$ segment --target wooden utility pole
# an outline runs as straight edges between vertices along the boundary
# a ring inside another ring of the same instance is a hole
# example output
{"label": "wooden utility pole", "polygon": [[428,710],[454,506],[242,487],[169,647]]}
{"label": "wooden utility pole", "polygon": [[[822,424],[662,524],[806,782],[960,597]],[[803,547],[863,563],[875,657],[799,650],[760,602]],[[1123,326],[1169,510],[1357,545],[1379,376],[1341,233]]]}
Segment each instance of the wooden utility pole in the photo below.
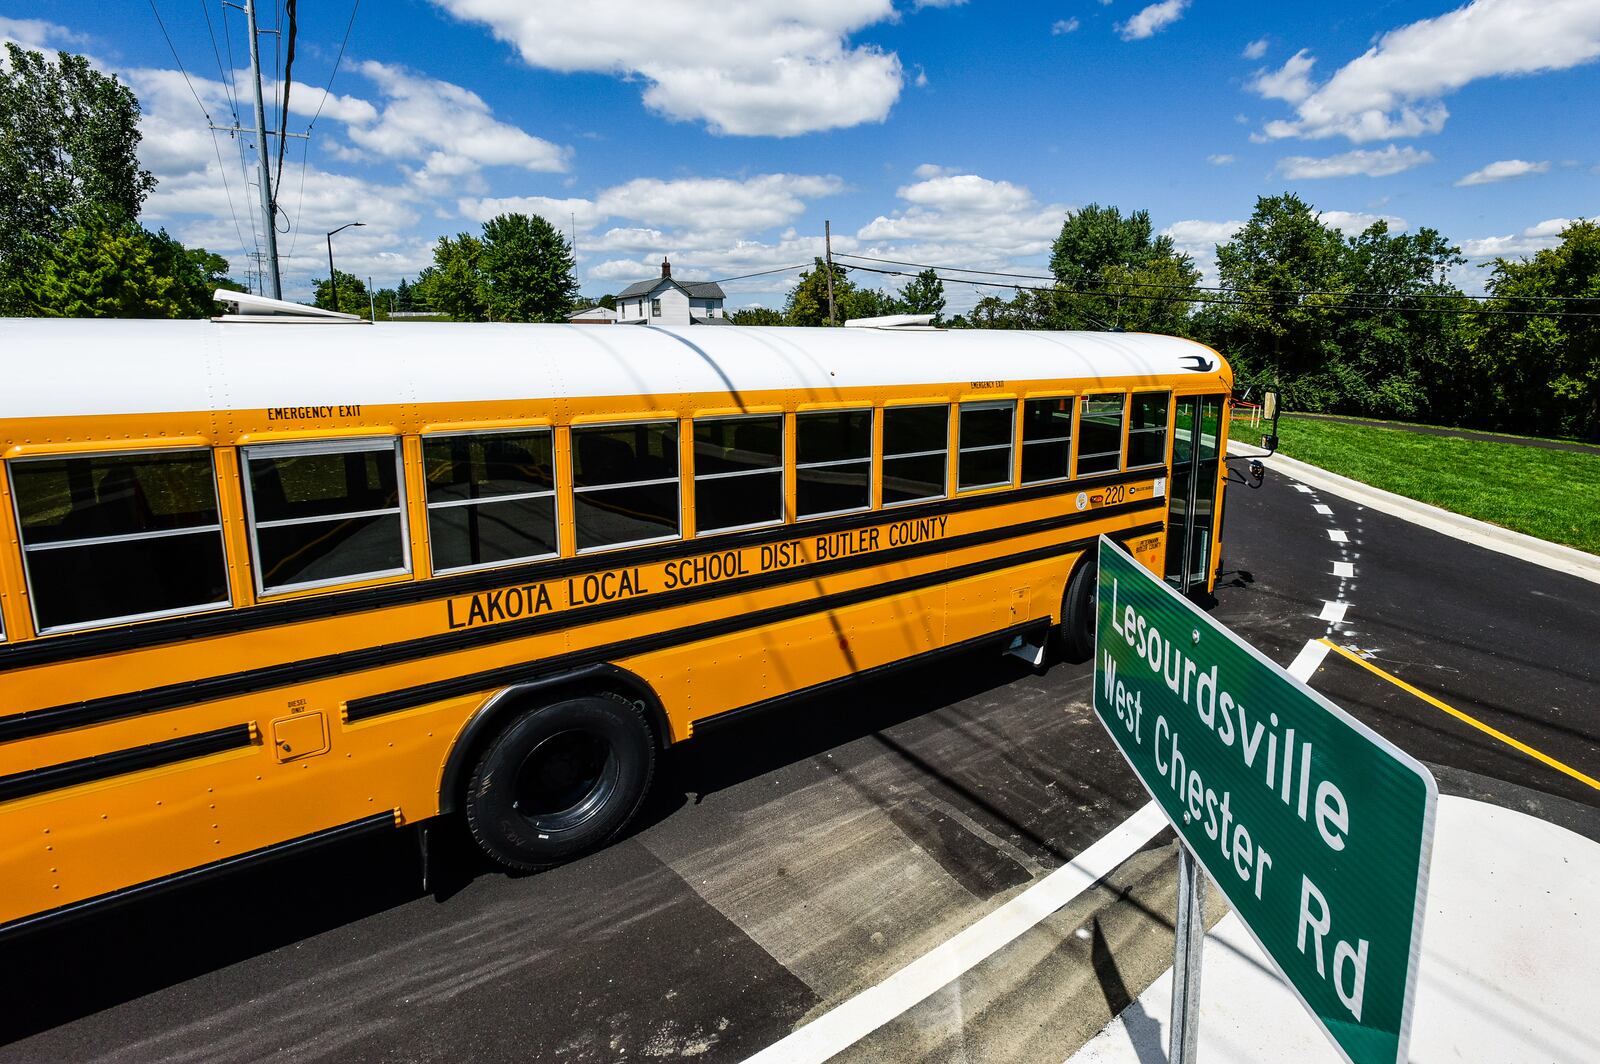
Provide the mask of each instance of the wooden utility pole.
{"label": "wooden utility pole", "polygon": [[833,276],[833,262],[831,254],[831,221],[825,219],[826,288],[828,303],[828,317],[830,326],[836,324]]}

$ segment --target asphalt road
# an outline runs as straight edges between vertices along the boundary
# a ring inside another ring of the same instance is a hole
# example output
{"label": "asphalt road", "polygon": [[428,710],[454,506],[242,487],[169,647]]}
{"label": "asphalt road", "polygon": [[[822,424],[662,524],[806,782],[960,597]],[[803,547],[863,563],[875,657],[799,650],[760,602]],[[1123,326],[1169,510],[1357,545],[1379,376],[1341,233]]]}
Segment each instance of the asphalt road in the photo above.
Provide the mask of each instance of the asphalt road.
{"label": "asphalt road", "polygon": [[[892,972],[1082,850],[1144,802],[1140,789],[1088,709],[1089,666],[1057,665],[1043,672],[985,655],[955,661],[706,737],[669,753],[647,814],[629,837],[602,853],[542,875],[514,877],[483,867],[454,833],[435,838],[436,881],[423,893],[412,839],[400,832],[147,903],[8,947],[0,958],[0,1060],[589,1061],[686,1057],[735,1062]],[[1331,626],[1318,615],[1342,594],[1348,611],[1331,633],[1420,688],[1591,775],[1600,775],[1600,587],[1472,547],[1336,499],[1301,492],[1271,473],[1262,490],[1234,489],[1225,531],[1229,568],[1215,602],[1216,614],[1282,664]],[[1442,790],[1509,804],[1600,839],[1600,793],[1500,745],[1332,654],[1311,683],[1436,769]],[[1352,579],[1333,575],[1338,560],[1352,564]],[[1346,530],[1345,554],[1327,533]]]}

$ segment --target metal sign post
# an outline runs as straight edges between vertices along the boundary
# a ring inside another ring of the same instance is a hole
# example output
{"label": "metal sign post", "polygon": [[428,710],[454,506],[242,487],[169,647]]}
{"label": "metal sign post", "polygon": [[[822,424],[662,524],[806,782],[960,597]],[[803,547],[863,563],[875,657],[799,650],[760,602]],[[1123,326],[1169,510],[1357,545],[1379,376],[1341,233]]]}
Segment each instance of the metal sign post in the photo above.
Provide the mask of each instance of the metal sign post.
{"label": "metal sign post", "polygon": [[1201,981],[1201,965],[1204,935],[1204,872],[1186,847],[1180,841],[1178,859],[1178,881],[1169,1048],[1169,1064],[1192,1064],[1196,1061]]}

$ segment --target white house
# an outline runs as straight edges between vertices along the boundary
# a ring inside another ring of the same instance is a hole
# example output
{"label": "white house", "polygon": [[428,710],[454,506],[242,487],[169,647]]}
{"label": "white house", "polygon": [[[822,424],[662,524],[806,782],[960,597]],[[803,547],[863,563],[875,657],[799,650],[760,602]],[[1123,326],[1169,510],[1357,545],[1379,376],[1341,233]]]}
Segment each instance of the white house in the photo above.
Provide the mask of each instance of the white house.
{"label": "white house", "polygon": [[566,319],[569,323],[580,324],[611,324],[616,322],[618,317],[617,312],[602,306],[595,306],[571,312],[566,315]]}
{"label": "white house", "polygon": [[679,281],[672,278],[670,263],[663,258],[660,278],[634,283],[617,295],[617,321],[622,324],[688,325],[693,324],[728,325],[723,306],[725,294],[716,282]]}

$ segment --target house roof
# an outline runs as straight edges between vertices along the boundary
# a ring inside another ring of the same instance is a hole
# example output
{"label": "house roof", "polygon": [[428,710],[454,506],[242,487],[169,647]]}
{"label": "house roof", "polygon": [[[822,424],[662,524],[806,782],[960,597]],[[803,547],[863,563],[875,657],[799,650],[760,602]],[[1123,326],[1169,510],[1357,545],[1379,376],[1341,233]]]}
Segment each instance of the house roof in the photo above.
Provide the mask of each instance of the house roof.
{"label": "house roof", "polygon": [[657,290],[663,284],[672,285],[682,290],[691,298],[712,299],[725,299],[725,293],[716,282],[681,282],[669,277],[659,277],[648,280],[634,283],[618,294],[617,298],[631,298],[645,295]]}

